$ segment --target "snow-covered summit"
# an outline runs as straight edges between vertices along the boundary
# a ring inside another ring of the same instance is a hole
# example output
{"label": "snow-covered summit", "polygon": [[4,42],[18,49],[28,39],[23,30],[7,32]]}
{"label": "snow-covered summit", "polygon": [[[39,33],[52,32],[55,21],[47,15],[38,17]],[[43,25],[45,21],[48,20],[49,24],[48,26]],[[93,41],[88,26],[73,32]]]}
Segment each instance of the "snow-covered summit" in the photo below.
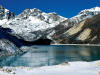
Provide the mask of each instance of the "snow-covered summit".
{"label": "snow-covered summit", "polygon": [[54,27],[60,23],[61,22],[65,20],[67,20],[67,18],[65,18],[56,14],[57,13],[46,13],[38,9],[34,8],[35,9],[27,9],[22,12],[22,13],[17,16],[16,17],[16,18],[11,21],[9,21],[5,24],[8,24],[5,26],[8,26],[12,28],[13,28],[13,25],[15,29],[16,26],[19,26],[23,28],[25,27],[26,30],[26,28],[30,30],[31,29],[33,31],[35,31],[49,28]]}
{"label": "snow-covered summit", "polygon": [[[59,23],[65,21],[63,20],[67,20],[67,18],[65,18],[56,14],[57,13],[46,13],[38,9],[34,8],[35,9],[27,9],[25,10],[20,14],[13,19],[8,21],[4,24],[0,25],[5,28],[10,28],[13,32],[12,31],[13,35],[17,35],[22,38],[24,38],[24,40],[31,41],[36,39],[42,35],[41,33],[44,33],[42,32],[48,29],[52,28],[58,25]],[[40,36],[37,36],[38,35]]]}
{"label": "snow-covered summit", "polygon": [[86,14],[95,15],[99,13],[100,13],[100,7],[94,7],[94,8],[82,10],[79,14],[79,15]]}
{"label": "snow-covered summit", "polygon": [[24,10],[21,14],[19,14],[17,18],[27,19],[28,18],[31,16],[32,17],[34,17],[38,19],[46,22],[47,23],[51,23],[49,24],[56,22],[60,22],[66,19],[68,19],[61,16],[57,15],[59,14],[53,13],[46,13],[36,8],[33,9],[28,9]]}
{"label": "snow-covered summit", "polygon": [[10,10],[3,8],[5,7],[0,6],[0,20],[7,19],[14,19],[15,15],[14,13],[9,11]]}
{"label": "snow-covered summit", "polygon": [[100,14],[100,7],[94,7],[94,8],[82,10],[79,14],[71,18],[70,17],[70,21],[74,22],[75,23],[79,23],[79,22],[84,20],[88,18],[90,18],[96,15]]}
{"label": "snow-covered summit", "polygon": [[11,12],[7,9],[6,9],[2,6],[0,4],[0,24],[3,24],[7,22],[8,20],[13,19],[15,18],[15,14]]}

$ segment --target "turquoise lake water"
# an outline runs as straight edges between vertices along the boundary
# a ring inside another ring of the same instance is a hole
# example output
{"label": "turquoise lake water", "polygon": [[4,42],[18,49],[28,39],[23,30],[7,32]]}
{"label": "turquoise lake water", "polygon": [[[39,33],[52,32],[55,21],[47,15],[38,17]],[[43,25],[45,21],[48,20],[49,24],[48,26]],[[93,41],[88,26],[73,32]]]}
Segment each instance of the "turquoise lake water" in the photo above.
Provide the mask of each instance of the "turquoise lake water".
{"label": "turquoise lake water", "polygon": [[26,52],[22,54],[12,55],[14,56],[9,56],[1,58],[0,59],[0,66],[11,66],[15,67],[15,66],[19,67],[17,66],[33,67],[38,67],[42,66],[55,65],[60,64],[67,61],[67,62],[78,61],[93,61],[100,60],[100,47],[98,46],[87,46],[71,45],[52,45],[50,46],[33,46],[33,49],[29,50]]}

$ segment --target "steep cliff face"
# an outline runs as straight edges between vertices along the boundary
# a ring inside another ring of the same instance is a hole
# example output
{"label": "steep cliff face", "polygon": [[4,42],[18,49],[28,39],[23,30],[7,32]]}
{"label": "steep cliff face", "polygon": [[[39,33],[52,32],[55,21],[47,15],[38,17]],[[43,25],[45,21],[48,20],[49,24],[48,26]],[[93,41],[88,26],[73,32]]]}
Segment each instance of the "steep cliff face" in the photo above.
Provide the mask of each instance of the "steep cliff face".
{"label": "steep cliff face", "polygon": [[56,39],[56,41],[57,41],[61,44],[67,44],[65,43],[72,44],[100,44],[100,14],[98,15],[97,15],[91,18],[85,20],[74,26],[67,31],[63,33],[64,34],[57,36],[59,37],[55,36],[54,35],[54,39]]}

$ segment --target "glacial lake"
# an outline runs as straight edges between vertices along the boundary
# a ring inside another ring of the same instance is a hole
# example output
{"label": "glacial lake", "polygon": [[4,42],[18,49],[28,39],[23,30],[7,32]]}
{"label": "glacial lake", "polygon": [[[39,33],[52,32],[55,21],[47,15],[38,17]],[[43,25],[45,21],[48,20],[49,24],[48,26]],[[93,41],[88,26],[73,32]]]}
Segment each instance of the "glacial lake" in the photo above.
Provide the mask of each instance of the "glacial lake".
{"label": "glacial lake", "polygon": [[16,67],[21,66],[30,67],[34,67],[47,66],[60,64],[64,62],[82,61],[93,61],[100,60],[100,46],[84,46],[80,45],[82,46],[78,45],[49,45],[45,46],[33,46],[33,49],[29,50],[26,52],[22,54],[12,55],[14,56],[9,56],[1,58],[0,59],[0,66],[7,66]]}

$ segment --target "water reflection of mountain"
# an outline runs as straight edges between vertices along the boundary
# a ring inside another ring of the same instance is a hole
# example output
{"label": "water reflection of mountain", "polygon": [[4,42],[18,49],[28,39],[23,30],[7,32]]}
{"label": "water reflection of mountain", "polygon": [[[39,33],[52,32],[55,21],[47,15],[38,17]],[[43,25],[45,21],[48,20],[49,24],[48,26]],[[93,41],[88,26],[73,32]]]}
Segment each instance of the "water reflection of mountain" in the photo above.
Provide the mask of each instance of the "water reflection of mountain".
{"label": "water reflection of mountain", "polygon": [[91,46],[92,47],[88,46],[37,46],[32,48],[36,48],[37,49],[29,50],[28,52],[18,55],[6,57],[1,59],[0,57],[0,66],[24,66],[35,67],[40,66],[53,65],[60,64],[66,61],[70,62],[71,61],[91,61],[100,60],[100,47],[98,46],[99,47]]}
{"label": "water reflection of mountain", "polygon": [[[100,60],[100,47],[96,47],[90,46],[92,47],[86,46],[74,46],[68,47],[70,46],[67,47],[61,46],[59,47],[53,47],[54,51],[53,49],[51,53],[52,59],[54,57],[56,61],[54,62],[57,62],[58,60],[58,62],[62,60],[62,61],[89,61]],[[61,60],[59,60],[60,58]]]}

